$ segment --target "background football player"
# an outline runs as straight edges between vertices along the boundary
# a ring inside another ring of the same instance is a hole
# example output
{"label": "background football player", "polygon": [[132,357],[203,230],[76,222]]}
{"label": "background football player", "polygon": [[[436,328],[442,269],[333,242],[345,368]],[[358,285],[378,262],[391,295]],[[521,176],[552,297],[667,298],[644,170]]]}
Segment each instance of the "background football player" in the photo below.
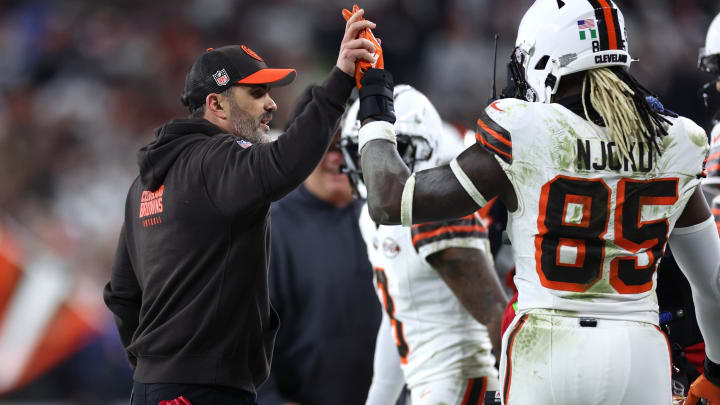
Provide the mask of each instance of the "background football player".
{"label": "background football player", "polygon": [[[360,217],[360,226],[374,271],[378,297],[386,311],[377,338],[373,381],[367,401],[369,405],[394,404],[405,382],[411,391],[413,404],[474,404],[483,402],[486,390],[497,390],[498,376],[491,348],[491,339],[499,353],[502,312],[507,300],[491,262],[487,231],[477,212],[451,221],[415,225],[411,227],[376,225],[365,208]],[[464,148],[461,138],[454,133],[444,134],[440,117],[435,108],[424,95],[406,84],[394,87],[394,103],[398,117],[394,127],[398,133],[398,151],[404,162],[413,170],[427,169],[449,161]],[[358,158],[357,136],[360,125],[357,119],[359,100],[349,110],[343,126],[341,145],[352,178],[360,195],[364,194],[364,186],[356,171]]]}
{"label": "background football player", "polygon": [[370,216],[379,223],[406,225],[467,215],[498,195],[510,212],[508,231],[517,265],[518,313],[504,337],[500,375],[504,404],[658,404],[671,402],[670,361],[666,339],[658,328],[658,311],[655,293],[655,268],[669,239],[676,259],[692,286],[697,317],[707,345],[705,372],[692,386],[688,399],[707,398],[712,404],[719,400],[720,357],[720,239],[699,185],[708,148],[706,133],[689,119],[671,116],[659,103],[648,103],[649,92],[627,72],[631,61],[622,12],[610,0],[537,0],[525,14],[520,25],[511,64],[518,98],[493,102],[478,119],[477,142],[448,165],[411,174],[396,152],[390,74],[383,70],[368,70],[361,82],[359,120],[364,124],[359,133],[363,174],[367,186]]}
{"label": "background football player", "polygon": [[[707,177],[703,181],[703,187],[714,197],[711,201],[712,213],[719,233],[720,231],[720,109],[714,116],[710,139],[710,150],[706,162]],[[704,365],[705,373],[692,384],[690,392],[686,401],[686,405],[695,405],[699,398],[706,398],[708,405],[720,405],[720,375],[717,364],[718,359],[713,356],[714,363],[706,354]],[[713,20],[707,32],[705,47],[700,50],[699,68],[715,76],[713,86],[720,93],[720,13]],[[697,297],[693,293],[693,298]]]}
{"label": "background football player", "polygon": [[[707,176],[703,181],[705,190],[715,195],[712,204],[713,211],[720,230],[720,190],[720,109],[715,115],[714,126],[711,132],[710,141],[710,151],[706,164]],[[720,93],[720,13],[713,20],[708,30],[706,38],[705,47],[700,49],[700,54],[698,64],[700,69],[713,75],[715,79],[705,86],[715,88]]]}

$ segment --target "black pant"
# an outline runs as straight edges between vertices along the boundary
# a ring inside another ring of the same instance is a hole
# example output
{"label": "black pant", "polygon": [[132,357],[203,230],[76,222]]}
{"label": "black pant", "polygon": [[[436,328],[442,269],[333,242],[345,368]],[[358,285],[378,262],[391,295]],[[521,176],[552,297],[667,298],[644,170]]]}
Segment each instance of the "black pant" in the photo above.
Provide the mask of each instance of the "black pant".
{"label": "black pant", "polygon": [[182,396],[194,405],[257,405],[254,395],[246,391],[225,387],[208,385],[186,384],[171,384],[167,383],[147,384],[134,382],[131,405],[158,405],[161,401],[165,400],[169,401]]}

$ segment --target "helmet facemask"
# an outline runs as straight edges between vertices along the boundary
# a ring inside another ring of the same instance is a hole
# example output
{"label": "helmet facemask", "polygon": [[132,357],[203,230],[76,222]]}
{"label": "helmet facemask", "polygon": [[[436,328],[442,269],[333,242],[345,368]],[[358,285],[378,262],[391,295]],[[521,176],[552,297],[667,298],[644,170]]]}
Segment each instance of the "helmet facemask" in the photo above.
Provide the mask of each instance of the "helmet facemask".
{"label": "helmet facemask", "polygon": [[720,53],[709,54],[705,54],[706,51],[705,48],[700,48],[700,54],[698,60],[698,68],[702,71],[713,74],[714,75],[720,77]]}
{"label": "helmet facemask", "polygon": [[366,199],[367,195],[367,190],[363,180],[360,162],[360,154],[358,148],[358,139],[356,134],[355,136],[345,137],[337,141],[337,145],[341,152],[344,162],[341,166],[341,172],[347,174],[352,190],[354,198],[361,199]]}
{"label": "helmet facemask", "polygon": [[[395,109],[397,120],[394,125],[397,134],[396,138],[398,154],[412,172],[426,169],[439,165],[437,150],[439,146],[438,139],[443,132],[442,122],[438,113],[424,95],[408,85],[399,85],[394,88]],[[344,164],[341,170],[348,175],[355,197],[362,199],[367,198],[367,190],[364,182],[360,163],[359,138],[360,123],[357,119],[360,101],[356,101],[346,112],[345,116],[342,120],[341,138],[337,143],[344,159]]]}
{"label": "helmet facemask", "polygon": [[529,61],[529,55],[519,47],[515,47],[511,55],[510,60],[507,66],[507,85],[501,92],[501,98],[515,98],[532,102],[538,101],[538,97],[537,93],[527,81],[526,68]]}
{"label": "helmet facemask", "polygon": [[421,136],[402,134],[397,134],[397,149],[400,156],[411,172],[414,172],[417,164],[423,162],[429,161],[433,154],[433,150],[428,141]]}
{"label": "helmet facemask", "polygon": [[[361,157],[358,148],[358,139],[357,135],[353,135],[339,139],[337,145],[341,152],[345,163],[341,167],[341,172],[347,174],[352,188],[354,197],[361,199],[366,199],[367,195],[367,190],[363,180],[360,162]],[[411,172],[414,172],[417,164],[429,161],[433,155],[433,149],[428,141],[422,136],[403,134],[397,134],[397,149],[399,155]]]}
{"label": "helmet facemask", "polygon": [[707,108],[710,96],[709,94],[713,91],[720,77],[720,13],[713,20],[708,30],[704,47],[700,48],[698,60],[698,69],[713,75],[714,79],[702,86],[698,93],[703,100]]}

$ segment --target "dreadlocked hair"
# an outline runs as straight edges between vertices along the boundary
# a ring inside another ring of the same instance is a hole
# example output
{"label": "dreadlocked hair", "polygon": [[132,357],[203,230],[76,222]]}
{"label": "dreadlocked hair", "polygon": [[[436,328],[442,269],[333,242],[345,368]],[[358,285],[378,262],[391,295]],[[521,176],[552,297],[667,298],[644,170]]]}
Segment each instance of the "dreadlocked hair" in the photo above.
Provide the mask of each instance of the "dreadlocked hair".
{"label": "dreadlocked hair", "polygon": [[[619,67],[589,69],[583,80],[582,98],[585,115],[588,121],[592,121],[589,117],[586,101],[588,99],[593,107],[605,123],[610,140],[616,144],[621,155],[630,159],[630,152],[633,142],[639,142],[644,141],[652,144],[660,155],[661,152],[657,142],[658,138],[666,136],[670,122],[664,115],[673,116],[674,114],[656,109],[648,102],[647,97],[655,97],[632,76],[625,70]],[[590,89],[586,92],[588,81]]]}

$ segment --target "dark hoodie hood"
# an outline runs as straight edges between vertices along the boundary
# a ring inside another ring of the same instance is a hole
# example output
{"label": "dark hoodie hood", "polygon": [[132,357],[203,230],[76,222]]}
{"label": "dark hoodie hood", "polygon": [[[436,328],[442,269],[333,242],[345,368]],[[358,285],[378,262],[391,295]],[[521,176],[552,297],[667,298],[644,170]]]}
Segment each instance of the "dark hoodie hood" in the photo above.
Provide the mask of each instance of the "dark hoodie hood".
{"label": "dark hoodie hood", "polygon": [[164,183],[165,177],[177,158],[184,149],[193,143],[201,141],[207,137],[222,133],[221,129],[203,118],[188,118],[175,120],[157,129],[155,140],[141,148],[138,153],[138,161],[141,181],[144,187],[149,190],[155,190]]}

